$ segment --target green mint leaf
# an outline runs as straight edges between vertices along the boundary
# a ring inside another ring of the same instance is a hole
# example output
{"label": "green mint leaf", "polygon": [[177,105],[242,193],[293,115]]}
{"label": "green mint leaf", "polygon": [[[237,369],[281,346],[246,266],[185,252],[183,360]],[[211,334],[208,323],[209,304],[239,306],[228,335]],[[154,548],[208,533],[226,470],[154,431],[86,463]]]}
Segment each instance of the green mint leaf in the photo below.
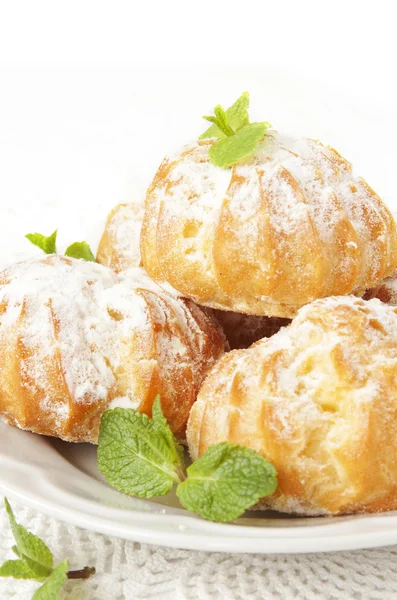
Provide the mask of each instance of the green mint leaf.
{"label": "green mint leaf", "polygon": [[160,395],[157,395],[153,404],[152,411],[152,417],[154,428],[159,434],[163,436],[170,449],[173,454],[176,467],[183,471],[184,469],[184,450],[181,444],[178,443],[169,426],[167,421],[162,412]]}
{"label": "green mint leaf", "polygon": [[8,560],[0,566],[0,577],[11,577],[15,579],[35,579],[42,582],[42,579],[36,576],[36,575],[28,566],[24,560]]}
{"label": "green mint leaf", "polygon": [[34,574],[35,578],[41,581],[45,580],[52,572],[52,568],[46,566],[37,561],[30,558],[23,554],[20,555],[20,556],[27,566]]}
{"label": "green mint leaf", "polygon": [[56,246],[57,230],[56,230],[48,237],[38,233],[27,234],[25,237],[33,244],[41,249],[44,253],[49,254],[56,254]]}
{"label": "green mint leaf", "polygon": [[226,113],[221,105],[217,105],[214,110],[215,117],[208,116],[204,116],[203,118],[215,124],[222,133],[226,136],[231,136],[235,134],[234,130],[230,126],[228,122],[228,118]]}
{"label": "green mint leaf", "polygon": [[[249,96],[248,92],[244,92],[236,101],[233,105],[226,110],[226,114],[228,125],[235,131],[237,131],[249,123],[248,109],[249,105]],[[210,127],[201,135],[199,139],[203,139],[215,137],[219,139],[225,137],[225,135],[218,126],[217,121],[215,117],[210,118],[204,117],[204,118],[213,122],[214,124]]]}
{"label": "green mint leaf", "polygon": [[259,122],[257,123],[252,123],[237,131],[235,135],[221,139],[209,149],[209,157],[211,162],[215,165],[221,167],[228,167],[242,161],[251,155],[254,151],[258,143],[263,139],[268,124]]}
{"label": "green mint leaf", "polygon": [[93,254],[87,242],[83,241],[84,242],[76,242],[72,244],[66,249],[65,254],[67,256],[88,261],[96,262],[95,256]]}
{"label": "green mint leaf", "polygon": [[277,473],[275,467],[263,457],[251,449],[225,442],[216,445],[210,446],[204,455],[187,468],[187,479],[177,487],[177,494],[182,505],[190,511],[200,514],[204,518],[220,522],[231,521],[235,519],[260,499],[274,492],[277,486]]}
{"label": "green mint leaf", "polygon": [[60,591],[67,578],[68,566],[68,561],[64,560],[54,569],[52,573],[42,586],[36,591],[31,600],[58,600]]}
{"label": "green mint leaf", "polygon": [[131,409],[116,409],[105,411],[102,417],[98,445],[98,467],[111,486],[127,494],[148,498],[159,495],[166,495],[179,480],[176,470],[177,465],[174,451],[163,436],[159,434],[154,422],[145,415]]}
{"label": "green mint leaf", "polygon": [[228,118],[226,113],[221,105],[219,105],[219,104],[215,107],[214,112],[218,122],[218,126],[222,131],[225,135],[234,135],[234,131],[230,126],[228,122]]}
{"label": "green mint leaf", "polygon": [[21,525],[17,523],[10,505],[7,499],[5,497],[5,504],[7,513],[9,517],[10,524],[14,538],[15,538],[17,550],[21,559],[32,562],[28,565],[31,569],[31,564],[36,563],[45,568],[51,570],[53,566],[53,557],[51,552],[44,542],[40,538],[29,532]]}

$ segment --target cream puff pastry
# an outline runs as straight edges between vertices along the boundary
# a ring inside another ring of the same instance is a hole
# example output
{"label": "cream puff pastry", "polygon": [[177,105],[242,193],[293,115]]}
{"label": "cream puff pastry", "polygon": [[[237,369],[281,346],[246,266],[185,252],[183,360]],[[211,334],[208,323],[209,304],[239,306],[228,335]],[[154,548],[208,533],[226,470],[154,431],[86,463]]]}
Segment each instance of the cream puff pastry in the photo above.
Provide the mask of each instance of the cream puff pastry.
{"label": "cream puff pastry", "polygon": [[162,408],[174,433],[183,441],[189,412],[205,375],[224,351],[225,339],[218,324],[199,309],[193,302],[174,297],[160,288],[150,280],[142,269],[133,269],[120,276],[104,266],[94,263],[53,255],[15,264],[0,273],[0,414],[13,425],[41,434],[59,437],[67,441],[96,443],[102,414],[106,409],[118,406],[134,408],[149,415],[156,395],[161,394]]}
{"label": "cream puff pastry", "polygon": [[158,282],[167,282],[180,293],[200,304],[214,308],[250,314],[292,318],[300,307],[318,298],[353,293],[361,295],[393,272],[397,265],[397,238],[394,220],[383,202],[364,180],[353,175],[351,164],[332,148],[310,139],[285,137],[269,129],[250,159],[231,168],[219,168],[210,162],[208,152],[215,139],[196,141],[163,161],[148,191],[141,237],[141,252],[143,265],[151,277]]}
{"label": "cream puff pastry", "polygon": [[[111,268],[117,272],[121,272],[133,267],[139,266],[141,262],[140,253],[140,232],[142,224],[144,203],[135,202],[128,204],[121,204],[112,209],[107,219],[104,231],[97,252],[97,261]],[[231,349],[247,348],[253,343],[264,337],[271,336],[289,321],[285,319],[258,316],[206,308],[206,312],[215,317],[222,327]]]}
{"label": "cream puff pastry", "polygon": [[269,339],[254,344],[250,349],[230,352],[220,359],[204,382],[189,419],[187,436],[192,459],[201,456],[211,444],[227,441],[248,446],[269,459],[277,468],[279,485],[275,493],[262,501],[260,507],[302,515],[321,515],[379,511],[397,509],[397,310],[376,300],[367,301],[350,296],[321,299],[301,309],[291,324]]}
{"label": "cream puff pastry", "polygon": [[120,204],[113,208],[107,218],[106,225],[99,244],[96,258],[98,262],[118,272],[125,270],[132,267],[138,267],[141,265],[140,248],[140,234],[144,210],[143,202],[132,202],[127,204]]}

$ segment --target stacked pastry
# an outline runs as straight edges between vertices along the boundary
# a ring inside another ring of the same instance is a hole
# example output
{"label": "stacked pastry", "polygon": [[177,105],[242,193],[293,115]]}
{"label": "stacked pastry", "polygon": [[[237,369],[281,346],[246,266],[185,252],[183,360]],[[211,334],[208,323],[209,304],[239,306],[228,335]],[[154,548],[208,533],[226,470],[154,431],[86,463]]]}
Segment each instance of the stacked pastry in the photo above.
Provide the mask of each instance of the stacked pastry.
{"label": "stacked pastry", "polygon": [[[397,423],[397,314],[393,274],[397,266],[397,234],[394,219],[382,201],[363,179],[354,176],[351,164],[333,149],[306,138],[292,139],[269,129],[251,157],[228,168],[216,166],[208,157],[216,139],[199,140],[163,161],[147,193],[145,204],[119,205],[109,216],[96,258],[101,265],[53,257],[15,265],[0,275],[0,410],[4,417],[20,427],[74,441],[96,441],[100,417],[108,406],[132,406],[149,415],[154,398],[160,392],[164,411],[177,437],[187,439],[192,457],[200,457],[211,444],[227,440],[253,448],[274,463],[279,473],[279,488],[261,504],[285,512],[314,515],[397,509],[397,443],[393,432]],[[233,350],[228,352],[221,325]]]}
{"label": "stacked pastry", "polygon": [[[142,266],[140,250],[140,237],[144,212],[144,203],[136,200],[128,204],[119,204],[111,211],[107,219],[104,231],[99,244],[96,258],[99,263],[109,267],[119,273],[135,267]],[[275,317],[257,316],[229,311],[213,309],[201,305],[202,309],[219,323],[226,337],[230,349],[239,349],[246,348],[256,341],[274,334],[282,327],[289,323],[290,319]],[[173,293],[180,295],[174,288]],[[163,288],[166,283],[162,281]],[[170,286],[166,285],[169,291]]]}

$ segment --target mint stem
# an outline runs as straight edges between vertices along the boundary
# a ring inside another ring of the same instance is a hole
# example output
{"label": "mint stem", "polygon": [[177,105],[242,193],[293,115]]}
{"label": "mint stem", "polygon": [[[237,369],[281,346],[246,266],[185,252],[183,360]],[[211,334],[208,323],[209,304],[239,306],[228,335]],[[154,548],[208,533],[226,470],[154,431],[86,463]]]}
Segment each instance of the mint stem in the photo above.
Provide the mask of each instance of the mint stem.
{"label": "mint stem", "polygon": [[93,567],[83,567],[85,568],[79,570],[69,571],[67,574],[67,578],[71,580],[78,579],[87,579],[92,576],[95,575],[96,571],[97,570]]}
{"label": "mint stem", "polygon": [[181,483],[186,479],[186,475],[182,467],[181,466],[176,469],[176,473],[179,479],[179,482],[177,483]]}

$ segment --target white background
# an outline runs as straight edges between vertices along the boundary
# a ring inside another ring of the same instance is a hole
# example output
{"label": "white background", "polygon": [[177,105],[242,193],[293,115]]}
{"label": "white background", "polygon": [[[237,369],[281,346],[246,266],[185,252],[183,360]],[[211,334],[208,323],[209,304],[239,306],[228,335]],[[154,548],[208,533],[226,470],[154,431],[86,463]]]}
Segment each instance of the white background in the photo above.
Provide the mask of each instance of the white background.
{"label": "white background", "polygon": [[253,119],[270,120],[278,130],[319,138],[340,150],[388,203],[396,206],[396,49],[394,2],[322,1],[233,1],[103,2],[24,2],[0,0],[0,265],[36,252],[23,237],[26,232],[39,231],[48,234],[59,226],[60,248],[71,241],[86,239],[95,247],[108,210],[118,202],[143,195],[162,157],[174,147],[197,136],[205,126],[200,117],[219,102],[227,106],[245,89],[251,92]]}

